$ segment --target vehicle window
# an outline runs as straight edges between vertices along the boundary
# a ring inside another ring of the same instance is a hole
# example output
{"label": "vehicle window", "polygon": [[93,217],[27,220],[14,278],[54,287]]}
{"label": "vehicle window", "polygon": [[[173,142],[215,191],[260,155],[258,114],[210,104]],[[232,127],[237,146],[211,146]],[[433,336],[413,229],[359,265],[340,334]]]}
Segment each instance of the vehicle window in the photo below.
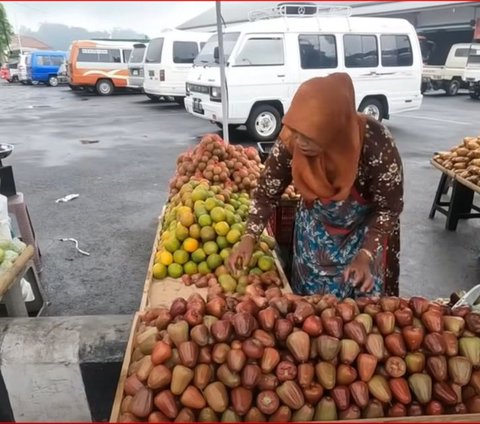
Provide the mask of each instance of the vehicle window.
{"label": "vehicle window", "polygon": [[[217,35],[213,35],[207,42],[202,49],[194,61],[195,64],[200,65],[207,64],[214,65],[218,64],[218,60],[214,59],[214,52],[216,47],[218,47],[218,40]],[[227,61],[237,41],[239,36],[239,32],[228,32],[224,34],[223,40],[224,52],[225,60]]]}
{"label": "vehicle window", "polygon": [[41,55],[37,56],[37,61],[36,61],[38,66],[52,66],[51,57],[49,56],[39,56]]}
{"label": "vehicle window", "polygon": [[299,35],[299,44],[301,63],[302,69],[316,69],[337,68],[337,56],[335,35],[322,35],[312,34],[310,35]]}
{"label": "vehicle window", "polygon": [[158,38],[151,41],[150,42],[147,51],[145,62],[148,63],[161,63],[161,59],[162,55],[164,40],[163,38]]}
{"label": "vehicle window", "polygon": [[468,57],[469,51],[471,49],[465,48],[459,48],[455,50],[454,56],[457,57]]}
{"label": "vehicle window", "polygon": [[86,48],[81,48],[78,55],[77,61],[82,62],[88,62],[117,63],[121,63],[120,49],[108,49]]}
{"label": "vehicle window", "polygon": [[129,59],[129,62],[132,63],[142,63],[144,58],[146,47],[147,46],[143,46],[141,47],[135,47]]}
{"label": "vehicle window", "polygon": [[261,66],[284,65],[284,53],[283,38],[249,38],[246,42],[235,60],[237,66]]}
{"label": "vehicle window", "polygon": [[59,56],[50,56],[50,61],[53,66],[61,66],[64,61],[63,57]]}
{"label": "vehicle window", "polygon": [[413,65],[413,57],[411,44],[408,35],[382,35],[381,38],[382,62],[382,66],[389,67],[394,67],[409,66]]}
{"label": "vehicle window", "polygon": [[123,50],[123,63],[128,63],[130,56],[132,52],[133,51],[129,49],[127,50]]}
{"label": "vehicle window", "polygon": [[348,68],[353,68],[374,67],[378,66],[378,49],[376,36],[372,35],[344,35],[345,65]]}
{"label": "vehicle window", "polygon": [[181,64],[192,64],[194,60],[198,54],[198,46],[197,42],[173,42],[173,62]]}
{"label": "vehicle window", "polygon": [[468,59],[468,64],[480,64],[480,51],[479,49],[475,49],[471,51],[469,56]]}

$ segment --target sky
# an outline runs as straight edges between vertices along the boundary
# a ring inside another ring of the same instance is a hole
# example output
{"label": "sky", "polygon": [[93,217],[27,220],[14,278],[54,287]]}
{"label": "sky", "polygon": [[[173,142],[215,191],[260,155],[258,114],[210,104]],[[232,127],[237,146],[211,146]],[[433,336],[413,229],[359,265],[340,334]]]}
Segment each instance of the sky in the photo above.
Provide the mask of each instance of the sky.
{"label": "sky", "polygon": [[216,5],[214,1],[134,1],[99,2],[101,1],[63,1],[48,2],[36,1],[22,2],[6,1],[2,2],[5,8],[10,22],[14,28],[27,27],[35,31],[41,23],[59,23],[69,26],[83,27],[90,31],[110,30],[116,27],[134,30],[139,33],[144,33],[151,37],[157,35],[162,29],[175,27]]}

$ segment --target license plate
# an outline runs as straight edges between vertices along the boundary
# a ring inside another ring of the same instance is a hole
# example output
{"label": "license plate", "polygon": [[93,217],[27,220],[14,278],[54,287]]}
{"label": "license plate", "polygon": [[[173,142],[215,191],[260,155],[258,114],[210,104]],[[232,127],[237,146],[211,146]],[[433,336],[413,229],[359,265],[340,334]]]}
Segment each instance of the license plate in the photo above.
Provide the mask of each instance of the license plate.
{"label": "license plate", "polygon": [[200,99],[193,99],[193,112],[204,115],[204,110],[201,103],[202,103]]}
{"label": "license plate", "polygon": [[132,73],[134,76],[138,76],[139,75],[139,71],[135,69],[135,71],[134,69]]}

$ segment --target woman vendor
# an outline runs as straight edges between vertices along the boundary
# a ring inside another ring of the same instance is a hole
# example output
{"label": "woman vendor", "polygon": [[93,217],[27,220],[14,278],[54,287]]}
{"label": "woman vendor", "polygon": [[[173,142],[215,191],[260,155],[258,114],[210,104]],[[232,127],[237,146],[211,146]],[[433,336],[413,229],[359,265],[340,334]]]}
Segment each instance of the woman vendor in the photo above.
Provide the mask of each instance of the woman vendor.
{"label": "woman vendor", "polygon": [[346,73],[338,73],[325,77],[313,78],[300,86],[283,121],[283,128],[265,164],[265,168],[253,197],[245,235],[230,257],[229,265],[232,270],[238,270],[248,263],[258,239],[281,196],[292,180],[301,197],[296,216],[293,252],[292,287],[294,292],[302,295],[330,293],[342,298],[359,296],[363,293],[382,295],[398,295],[399,259],[399,216],[403,208],[403,175],[401,159],[391,135],[381,123],[356,111],[354,88],[351,78]]}

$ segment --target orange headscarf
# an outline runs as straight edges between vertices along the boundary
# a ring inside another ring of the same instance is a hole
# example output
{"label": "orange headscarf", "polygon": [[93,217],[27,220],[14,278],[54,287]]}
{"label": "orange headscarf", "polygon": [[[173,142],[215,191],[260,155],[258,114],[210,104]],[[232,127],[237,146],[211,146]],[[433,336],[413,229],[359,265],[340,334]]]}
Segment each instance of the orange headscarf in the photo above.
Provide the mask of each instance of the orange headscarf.
{"label": "orange headscarf", "polygon": [[[300,86],[293,99],[290,107],[283,120],[284,126],[279,137],[292,154],[292,172],[295,185],[305,201],[310,202],[317,199],[336,201],[345,200],[349,195],[356,179],[366,123],[366,117],[358,114],[355,107],[355,98],[353,82],[347,73],[335,73],[325,77],[318,77],[307,81]],[[308,157],[302,154],[293,139],[293,130],[312,140],[322,148],[322,153],[314,157]]]}

